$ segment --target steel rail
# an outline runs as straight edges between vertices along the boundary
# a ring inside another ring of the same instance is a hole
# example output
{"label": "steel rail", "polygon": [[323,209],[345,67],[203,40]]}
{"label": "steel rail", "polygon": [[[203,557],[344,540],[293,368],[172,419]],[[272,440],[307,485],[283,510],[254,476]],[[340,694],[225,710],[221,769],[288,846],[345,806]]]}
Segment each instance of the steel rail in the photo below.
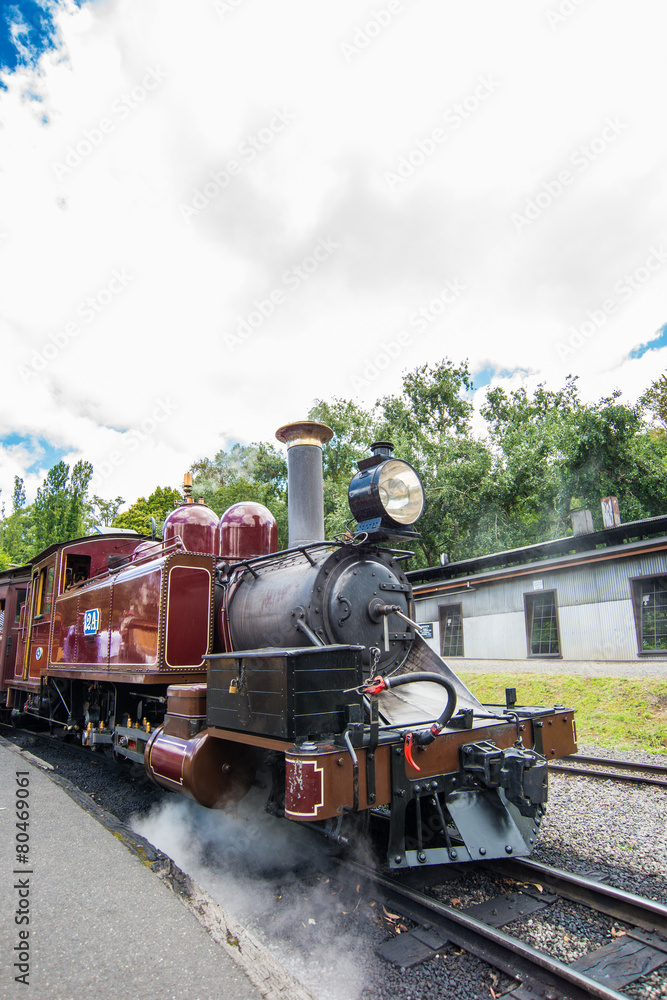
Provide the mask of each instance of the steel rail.
{"label": "steel rail", "polygon": [[[583,756],[563,757],[561,763],[548,763],[548,770],[552,773],[563,773],[637,784],[649,784],[660,787],[667,787],[667,766],[658,764],[649,764]],[[656,774],[666,774],[664,778],[650,776]],[[624,770],[633,773],[622,773]],[[592,765],[587,767],[581,765]]]}
{"label": "steel rail", "polygon": [[663,773],[667,775],[667,764],[663,764],[629,761],[610,758],[601,758],[592,756],[588,756],[577,753],[576,755],[570,755],[562,758],[562,760],[568,763],[579,763],[615,767],[642,773]]}
{"label": "steel rail", "polygon": [[585,876],[572,873],[526,858],[515,858],[485,862],[484,867],[524,882],[538,883],[555,890],[558,894],[628,923],[650,931],[654,930],[667,938],[667,905],[607,885]]}
{"label": "steel rail", "polygon": [[[413,919],[430,922],[438,927],[452,943],[499,969],[520,983],[525,982],[529,985],[536,982],[556,989],[569,1000],[582,1000],[593,997],[597,1000],[628,1000],[627,995],[612,989],[559,961],[537,950],[523,941],[486,924],[471,915],[440,902],[413,888],[399,884],[396,880],[380,874],[357,862],[339,860],[332,858],[332,862],[383,889],[386,895],[397,900],[396,906]],[[411,906],[406,913],[406,902]]]}

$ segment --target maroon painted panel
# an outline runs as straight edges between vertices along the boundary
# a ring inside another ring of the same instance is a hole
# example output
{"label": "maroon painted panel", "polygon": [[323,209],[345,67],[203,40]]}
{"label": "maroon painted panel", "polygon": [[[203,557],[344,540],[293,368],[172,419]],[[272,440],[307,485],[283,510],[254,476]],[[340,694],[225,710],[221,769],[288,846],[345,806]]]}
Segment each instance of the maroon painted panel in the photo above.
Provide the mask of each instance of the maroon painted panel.
{"label": "maroon painted panel", "polygon": [[51,650],[51,664],[58,665],[71,664],[109,668],[111,581],[107,579],[94,584],[75,589],[59,598],[56,604],[56,613]]}
{"label": "maroon painted panel", "polygon": [[62,597],[57,600],[54,621],[54,628],[51,647],[50,664],[76,663],[76,630],[78,595],[74,595]]}
{"label": "maroon painted panel", "polygon": [[137,536],[132,535],[116,536],[104,535],[81,539],[63,545],[61,552],[61,561],[59,585],[59,592],[62,593],[69,582],[66,578],[66,568],[68,557],[74,557],[78,555],[91,558],[88,576],[92,578],[107,572],[109,568],[109,556],[116,559],[131,558],[139,540]]}
{"label": "maroon painted panel", "polygon": [[169,781],[179,785],[183,784],[183,770],[186,753],[189,747],[188,742],[158,732],[155,738],[151,741],[150,754],[150,769],[156,776],[165,778]]}
{"label": "maroon painted panel", "polygon": [[318,811],[324,804],[323,768],[317,758],[307,759],[285,755],[285,815],[290,818],[299,819],[313,819],[317,817]]}
{"label": "maroon painted panel", "polygon": [[172,566],[169,571],[166,634],[165,665],[169,667],[200,666],[208,649],[210,623],[211,571],[205,568],[189,566]]}
{"label": "maroon painted panel", "polygon": [[27,631],[30,642],[27,680],[38,680],[41,672],[47,666],[51,628],[51,622],[54,606],[56,586],[56,570],[58,553],[54,553],[33,569],[33,585],[34,593],[30,607],[32,618]]}
{"label": "maroon painted panel", "polygon": [[122,572],[114,579],[111,624],[111,649],[110,662],[111,668],[130,665],[158,666],[159,620],[162,561],[157,567],[153,564],[140,565],[130,571]]}
{"label": "maroon painted panel", "polygon": [[13,679],[16,659],[18,642],[20,634],[18,622],[19,606],[19,596],[24,599],[29,585],[30,576],[18,573],[14,577],[14,571],[8,571],[8,580],[0,586],[0,599],[4,600],[4,616],[2,632],[0,634],[0,690],[4,690],[8,682]]}

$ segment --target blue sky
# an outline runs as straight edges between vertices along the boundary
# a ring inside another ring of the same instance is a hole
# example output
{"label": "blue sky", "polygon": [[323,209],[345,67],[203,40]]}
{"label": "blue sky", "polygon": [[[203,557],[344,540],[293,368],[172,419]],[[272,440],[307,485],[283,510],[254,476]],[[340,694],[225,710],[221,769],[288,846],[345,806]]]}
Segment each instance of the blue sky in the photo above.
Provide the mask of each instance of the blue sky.
{"label": "blue sky", "polygon": [[327,5],[305,0],[191,0],[184,19],[182,0],[31,1],[5,5],[0,22],[0,336],[3,347],[3,392],[0,397],[0,502],[11,496],[14,475],[24,476],[29,500],[55,460],[92,462],[96,494],[132,500],[159,485],[177,486],[190,463],[236,441],[272,440],[276,427],[304,416],[315,399],[350,398],[366,406],[399,389],[404,372],[447,358],[470,363],[478,412],[489,386],[558,387],[575,374],[583,399],[596,400],[618,389],[632,403],[667,366],[667,188],[662,98],[662,3],[650,0],[628,12],[623,0],[565,5],[559,0],[518,0],[509,7],[494,0],[342,1]]}
{"label": "blue sky", "polygon": [[[32,438],[14,433],[4,436],[0,443],[2,447],[11,450],[25,450],[29,457],[26,461],[25,469],[28,473],[37,472],[45,468],[49,469],[59,462],[65,455],[64,451],[56,447],[46,438]],[[30,461],[29,466],[26,462]]]}
{"label": "blue sky", "polygon": [[657,331],[657,335],[650,341],[635,348],[629,353],[632,358],[640,358],[649,351],[656,351],[657,349],[667,347],[667,323],[661,330]]}
{"label": "blue sky", "polygon": [[57,45],[58,39],[53,17],[53,4],[36,2],[36,0],[18,0],[18,2],[4,4],[0,13],[0,67],[11,72],[22,66],[35,67],[42,53]]}

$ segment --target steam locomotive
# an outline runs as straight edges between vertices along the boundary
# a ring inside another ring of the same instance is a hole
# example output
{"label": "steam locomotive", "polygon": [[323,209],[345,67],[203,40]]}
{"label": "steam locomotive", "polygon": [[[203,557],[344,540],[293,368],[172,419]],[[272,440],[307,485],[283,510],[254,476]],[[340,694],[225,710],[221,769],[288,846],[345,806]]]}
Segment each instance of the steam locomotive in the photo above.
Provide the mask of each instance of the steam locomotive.
{"label": "steam locomotive", "polygon": [[84,746],[143,766],[151,781],[214,809],[235,804],[256,784],[266,790],[266,810],[292,821],[313,824],[339,843],[373,817],[385,832],[388,866],[398,868],[530,854],[547,804],[547,761],[576,752],[574,713],[568,709],[519,708],[510,689],[504,706],[483,705],[420,636],[403,562],[411,553],[392,547],[417,536],[413,527],[424,507],[424,490],[415,469],[394,457],[389,442],[377,442],[352,479],[348,495],[357,530],[335,540],[324,539],[322,449],[333,432],[321,423],[305,422],[280,427],[276,437],[288,447],[289,548],[278,552],[276,519],[258,503],[236,503],[220,517],[191,495],[191,480],[186,477],[184,502],[166,517],[162,541],[115,531],[50,546],[29,565],[0,574],[0,661],[2,698],[15,723],[36,720]]}

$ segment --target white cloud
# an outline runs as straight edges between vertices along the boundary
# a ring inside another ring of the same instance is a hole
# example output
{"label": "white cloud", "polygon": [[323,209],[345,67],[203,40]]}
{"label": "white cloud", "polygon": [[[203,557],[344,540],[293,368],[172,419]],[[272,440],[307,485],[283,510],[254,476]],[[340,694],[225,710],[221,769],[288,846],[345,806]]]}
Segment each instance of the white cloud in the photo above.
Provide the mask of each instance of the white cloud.
{"label": "white cloud", "polygon": [[[234,440],[271,439],[276,426],[304,415],[313,399],[355,395],[354,377],[405,329],[413,335],[357,396],[364,404],[399,388],[401,372],[446,356],[499,370],[523,369],[536,381],[559,385],[568,373],[578,374],[585,398],[596,398],[618,386],[633,400],[665,365],[665,349],[630,357],[664,322],[665,266],[623,300],[614,287],[666,242],[661,7],[656,0],[627,13],[626,4],[586,2],[556,25],[547,17],[559,4],[521,0],[509,9],[492,1],[393,3],[391,21],[351,59],[342,50],[387,4],[252,0],[227,5],[169,0],[104,0],[59,14],[62,47],[42,57],[38,73],[17,71],[0,97],[2,160],[0,204],[0,316],[3,363],[0,436],[17,433],[47,440],[71,459],[88,458],[101,476],[98,492],[132,499],[159,484],[177,484],[190,462]],[[422,331],[409,318],[449,281],[460,281],[466,292]],[[611,296],[620,306],[572,355],[560,356],[557,347]],[[574,177],[520,233],[511,219],[567,168]],[[11,496],[13,475],[32,464],[29,450],[14,449],[0,461],[0,489]],[[309,259],[322,239],[340,245],[294,288],[284,277]],[[225,338],[266,300],[276,306],[233,351]],[[420,150],[404,183],[390,187],[385,175],[415,149]],[[600,146],[609,119],[623,123],[615,139]],[[183,210],[199,191],[203,207],[186,222]],[[159,422],[152,415],[162,401],[171,412]],[[51,355],[41,371],[34,352]],[[434,128],[445,136],[429,150]],[[494,82],[480,100],[482,80]]]}

